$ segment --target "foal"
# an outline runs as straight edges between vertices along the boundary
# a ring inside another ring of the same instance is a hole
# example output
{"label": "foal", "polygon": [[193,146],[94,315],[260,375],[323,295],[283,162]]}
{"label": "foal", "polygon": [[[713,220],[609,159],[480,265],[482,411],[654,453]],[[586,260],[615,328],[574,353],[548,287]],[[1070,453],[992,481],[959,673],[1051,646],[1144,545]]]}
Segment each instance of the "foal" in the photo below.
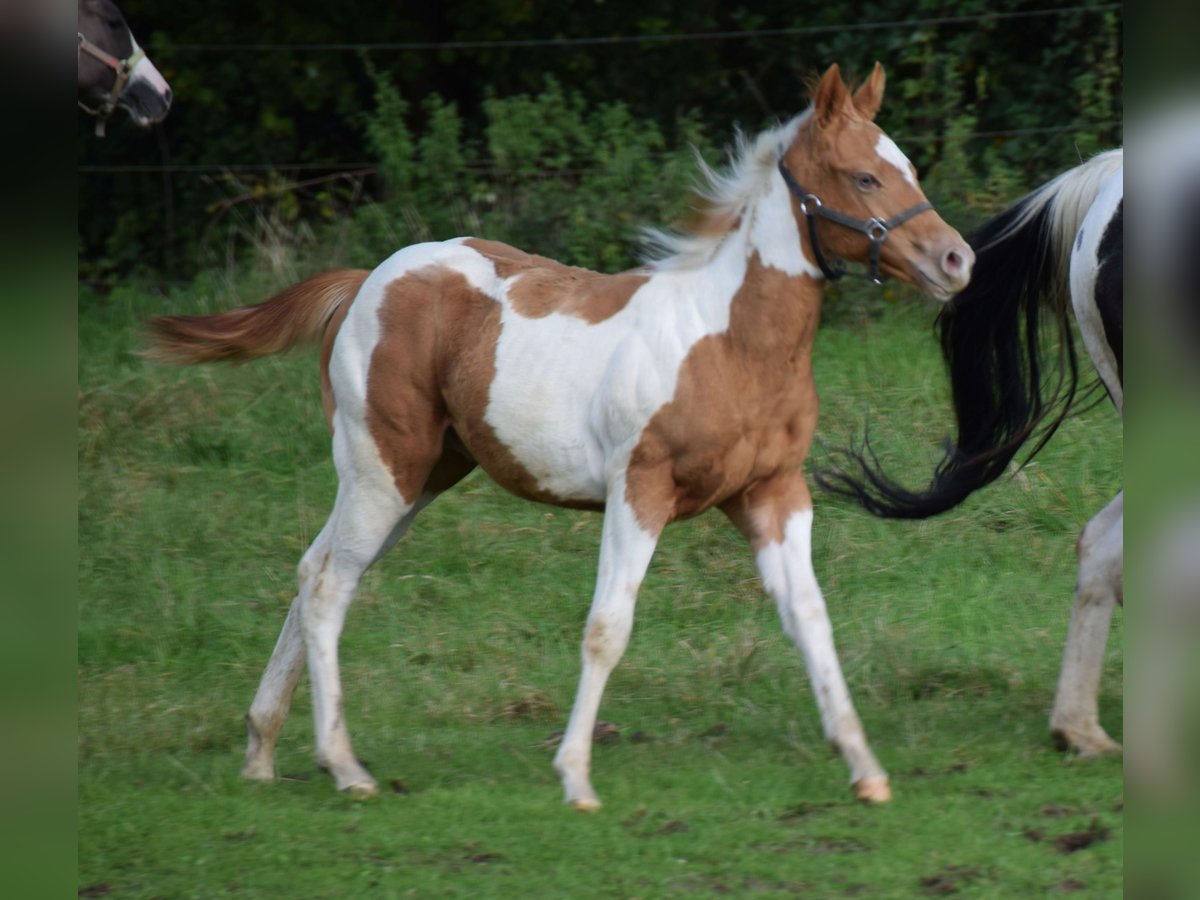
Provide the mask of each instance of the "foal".
{"label": "foal", "polygon": [[299,565],[299,589],[248,715],[249,741],[243,775],[272,780],[274,746],[307,654],[313,692],[317,758],[343,790],[372,795],[377,783],[354,757],[344,719],[336,651],[344,617],[363,572],[402,536],[420,510],[478,465],[502,486],[526,500],[604,511],[598,576],[583,639],[581,681],[556,763],[568,802],[583,810],[600,806],[589,777],[592,734],[604,685],[628,643],[638,590],[663,527],[717,506],[750,541],[765,586],[778,605],[784,629],[804,654],[827,738],[846,760],[857,797],[879,803],[891,798],[887,776],[871,752],[844,682],[811,560],[812,503],[802,470],[818,417],[811,354],[830,256],[871,263],[872,273],[916,284],[943,300],[967,285],[974,254],[928,205],[907,158],[873,121],[882,101],[885,75],[878,63],[868,81],[852,95],[834,64],[818,83],[811,110],[743,145],[729,173],[711,176],[706,220],[693,235],[660,235],[667,254],[640,269],[610,276],[571,267],[494,242],[464,238],[403,248],[373,271],[337,271],[311,278],[264,303],[211,316],[154,318],[152,356],[174,363],[253,358],[322,339],[322,385],[339,485],[333,513]]}

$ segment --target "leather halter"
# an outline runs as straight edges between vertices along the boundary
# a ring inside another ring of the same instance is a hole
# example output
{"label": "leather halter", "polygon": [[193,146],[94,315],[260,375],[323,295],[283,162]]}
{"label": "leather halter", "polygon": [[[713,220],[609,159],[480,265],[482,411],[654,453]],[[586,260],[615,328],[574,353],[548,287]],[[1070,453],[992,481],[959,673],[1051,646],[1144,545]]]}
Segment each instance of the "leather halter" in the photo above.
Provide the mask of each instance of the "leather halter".
{"label": "leather halter", "polygon": [[98,137],[104,137],[106,121],[116,109],[119,97],[129,79],[133,69],[147,54],[138,46],[128,58],[119,59],[88,40],[82,32],[78,32],[78,53],[85,53],[114,71],[115,77],[113,86],[107,98],[96,108],[89,107],[81,101],[77,101],[80,108],[97,119],[95,132]]}
{"label": "leather halter", "polygon": [[828,280],[835,281],[846,275],[847,271],[842,261],[831,262],[827,260],[820,247],[816,230],[816,218],[823,218],[842,226],[865,234],[871,243],[868,277],[874,284],[882,284],[878,268],[881,247],[891,230],[902,224],[921,212],[934,209],[932,204],[925,200],[887,219],[872,218],[865,220],[858,219],[824,206],[819,197],[801,187],[780,159],[777,166],[789,190],[798,200],[801,211],[807,219],[810,241],[818,266]]}

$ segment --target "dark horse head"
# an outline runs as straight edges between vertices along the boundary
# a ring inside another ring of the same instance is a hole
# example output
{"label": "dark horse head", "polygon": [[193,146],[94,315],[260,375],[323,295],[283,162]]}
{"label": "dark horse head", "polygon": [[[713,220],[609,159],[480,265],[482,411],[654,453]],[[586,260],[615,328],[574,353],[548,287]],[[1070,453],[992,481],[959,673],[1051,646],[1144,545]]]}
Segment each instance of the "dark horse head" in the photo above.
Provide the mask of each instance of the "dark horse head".
{"label": "dark horse head", "polygon": [[103,135],[105,122],[118,107],[126,109],[137,124],[145,126],[163,119],[171,108],[172,92],[164,78],[138,45],[121,12],[111,0],[78,0],[78,79],[77,96],[80,107],[97,118],[97,134]]}

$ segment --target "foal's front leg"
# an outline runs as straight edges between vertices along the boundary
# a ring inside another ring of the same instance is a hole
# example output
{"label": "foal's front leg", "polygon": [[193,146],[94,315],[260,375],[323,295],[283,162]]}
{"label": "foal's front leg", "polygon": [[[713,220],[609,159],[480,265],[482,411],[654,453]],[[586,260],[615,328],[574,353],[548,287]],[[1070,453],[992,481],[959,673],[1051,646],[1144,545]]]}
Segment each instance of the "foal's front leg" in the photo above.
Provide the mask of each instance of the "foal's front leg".
{"label": "foal's front leg", "polygon": [[593,732],[601,698],[607,679],[626,648],[631,630],[637,593],[656,546],[658,535],[643,529],[625,498],[624,478],[610,492],[603,524],[597,583],[584,634],[581,680],[566,731],[553,763],[561,778],[566,802],[581,810],[596,810],[601,804],[590,782],[590,763]]}
{"label": "foal's front leg", "polygon": [[852,704],[833,642],[832,628],[812,565],[811,552],[812,505],[803,477],[798,474],[759,485],[723,508],[754,548],[756,563],[765,588],[777,604],[784,631],[802,652],[820,713],[826,739],[838,750],[850,768],[851,781],[858,800],[881,803],[891,799],[888,777],[869,748],[861,722]]}

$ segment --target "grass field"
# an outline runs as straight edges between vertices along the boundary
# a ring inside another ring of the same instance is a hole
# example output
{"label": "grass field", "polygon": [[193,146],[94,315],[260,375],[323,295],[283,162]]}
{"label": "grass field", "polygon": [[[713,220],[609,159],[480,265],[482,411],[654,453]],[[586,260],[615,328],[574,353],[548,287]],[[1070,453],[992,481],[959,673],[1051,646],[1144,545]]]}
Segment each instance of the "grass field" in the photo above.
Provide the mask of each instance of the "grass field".
{"label": "grass field", "polygon": [[[894,802],[867,809],[852,801],[844,764],[826,748],[801,659],[783,635],[741,539],[718,513],[667,529],[642,591],[632,641],[600,708],[617,736],[596,748],[592,779],[606,807],[589,816],[564,808],[550,760],[575,692],[581,631],[590,598],[601,518],[519,502],[476,474],[425,512],[404,542],[367,575],[341,641],[348,718],[356,749],[385,791],[367,803],[341,796],[312,760],[308,690],[303,682],[278,747],[279,783],[264,786],[239,780],[245,713],[292,596],[295,564],[329,512],[335,484],[320,407],[315,354],[302,353],[236,368],[160,369],[135,358],[137,324],[145,315],[232,306],[230,291],[198,288],[166,298],[130,290],[79,299],[79,893],[94,897],[656,897],[730,895],[1027,897],[1061,892],[1090,897],[1121,896],[1123,791],[1120,759],[1076,760],[1053,750],[1046,725],[1069,612],[1077,530],[1117,490],[1121,475],[1120,424],[1106,405],[1071,420],[1031,466],[937,521],[888,523],[818,495],[813,552],[846,675],[875,752],[893,777]],[[847,315],[822,331],[816,355],[823,405],[819,439],[844,444],[869,417],[873,442],[913,484],[925,482],[949,427],[929,308],[910,296],[863,321]],[[1111,734],[1121,735],[1122,614],[1110,640],[1100,716]]]}

